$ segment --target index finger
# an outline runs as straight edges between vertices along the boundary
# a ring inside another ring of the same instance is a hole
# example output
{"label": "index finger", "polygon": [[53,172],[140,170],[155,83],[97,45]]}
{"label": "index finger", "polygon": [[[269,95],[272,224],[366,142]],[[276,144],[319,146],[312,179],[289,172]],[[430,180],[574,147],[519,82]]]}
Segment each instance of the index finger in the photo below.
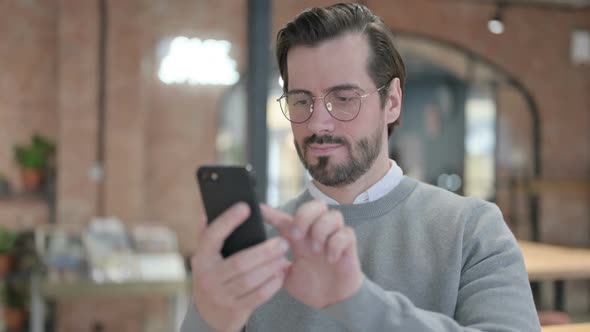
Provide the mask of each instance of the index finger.
{"label": "index finger", "polygon": [[315,200],[309,201],[300,206],[297,210],[294,217],[296,226],[294,230],[293,236],[297,239],[305,238],[307,235],[311,225],[318,221],[320,217],[327,213],[329,209],[328,205],[323,200]]}
{"label": "index finger", "polygon": [[213,257],[220,252],[226,238],[242,223],[247,219],[250,214],[250,210],[248,205],[242,202],[240,202],[227,209],[212,222],[209,225],[201,234],[199,241],[199,252],[203,253],[204,256]]}
{"label": "index finger", "polygon": [[280,210],[271,207],[264,204],[260,204],[260,208],[264,219],[264,222],[271,225],[277,229],[282,235],[283,231],[288,232],[289,229],[293,222],[293,217],[290,215]]}

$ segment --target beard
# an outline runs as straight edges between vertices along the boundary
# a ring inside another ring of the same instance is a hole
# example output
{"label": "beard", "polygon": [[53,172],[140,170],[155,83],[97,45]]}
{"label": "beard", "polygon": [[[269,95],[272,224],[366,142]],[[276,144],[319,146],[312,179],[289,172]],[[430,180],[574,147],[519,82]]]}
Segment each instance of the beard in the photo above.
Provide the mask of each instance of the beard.
{"label": "beard", "polygon": [[[294,142],[299,157],[304,167],[316,181],[326,186],[335,187],[341,187],[352,183],[356,181],[370,169],[380,152],[383,142],[382,143],[383,126],[378,126],[377,130],[371,136],[362,138],[352,143],[344,138],[330,135],[314,135],[304,138],[303,143],[303,150],[296,141]],[[341,144],[348,150],[348,159],[341,163],[336,164],[331,162],[331,156],[322,156],[317,158],[317,163],[313,164],[309,163],[306,158],[307,152],[309,145],[314,143],[321,144]]]}

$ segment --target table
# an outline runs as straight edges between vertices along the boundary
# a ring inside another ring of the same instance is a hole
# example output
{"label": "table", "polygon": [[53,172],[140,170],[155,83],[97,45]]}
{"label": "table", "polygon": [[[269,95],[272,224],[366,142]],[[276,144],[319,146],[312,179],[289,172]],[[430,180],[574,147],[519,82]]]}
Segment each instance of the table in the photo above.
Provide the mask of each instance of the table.
{"label": "table", "polygon": [[524,257],[526,269],[529,275],[529,281],[546,281],[563,280],[590,279],[590,249],[575,248],[545,244],[525,241],[518,241]]}
{"label": "table", "polygon": [[547,326],[542,328],[542,332],[590,332],[590,323],[582,323],[578,324],[573,324],[559,325]]}
{"label": "table", "polygon": [[517,241],[523,254],[526,268],[530,282],[547,281],[553,281],[555,286],[555,309],[563,311],[565,306],[564,295],[564,280],[571,280],[590,279],[590,249],[575,248],[525,241]]}
{"label": "table", "polygon": [[133,281],[118,283],[96,283],[90,280],[80,280],[68,282],[51,282],[34,275],[31,281],[31,322],[29,332],[43,332],[45,327],[44,325],[45,317],[45,300],[50,299],[64,299],[96,297],[122,296],[162,295],[168,296],[169,300],[170,322],[171,331],[178,331],[188,304],[187,294],[188,294],[189,281],[185,280],[181,281],[162,281],[155,282],[137,281]]}

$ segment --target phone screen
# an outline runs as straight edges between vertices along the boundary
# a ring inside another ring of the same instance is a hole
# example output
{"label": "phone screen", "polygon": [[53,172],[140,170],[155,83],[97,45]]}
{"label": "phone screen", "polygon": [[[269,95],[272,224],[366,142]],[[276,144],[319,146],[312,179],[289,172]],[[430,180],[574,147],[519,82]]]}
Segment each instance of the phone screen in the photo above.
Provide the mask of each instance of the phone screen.
{"label": "phone screen", "polygon": [[199,167],[197,171],[197,178],[199,185],[203,202],[207,215],[208,223],[214,222],[215,219],[227,209],[238,202],[244,202],[249,205],[251,213],[248,219],[234,230],[225,241],[221,252],[223,257],[227,257],[239,251],[262,242],[266,239],[266,234],[261,213],[256,197],[254,188],[255,180],[254,175],[250,167],[246,166],[230,166],[213,165]]}

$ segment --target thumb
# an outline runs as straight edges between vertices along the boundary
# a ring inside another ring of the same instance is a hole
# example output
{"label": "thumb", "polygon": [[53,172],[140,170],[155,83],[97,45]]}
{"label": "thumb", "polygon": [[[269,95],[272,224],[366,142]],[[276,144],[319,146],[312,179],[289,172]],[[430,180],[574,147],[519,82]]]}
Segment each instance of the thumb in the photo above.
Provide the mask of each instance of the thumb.
{"label": "thumb", "polygon": [[197,232],[196,233],[199,238],[202,235],[206,228],[207,224],[207,218],[205,214],[203,213],[199,213],[197,218],[197,222],[196,224],[197,228]]}

